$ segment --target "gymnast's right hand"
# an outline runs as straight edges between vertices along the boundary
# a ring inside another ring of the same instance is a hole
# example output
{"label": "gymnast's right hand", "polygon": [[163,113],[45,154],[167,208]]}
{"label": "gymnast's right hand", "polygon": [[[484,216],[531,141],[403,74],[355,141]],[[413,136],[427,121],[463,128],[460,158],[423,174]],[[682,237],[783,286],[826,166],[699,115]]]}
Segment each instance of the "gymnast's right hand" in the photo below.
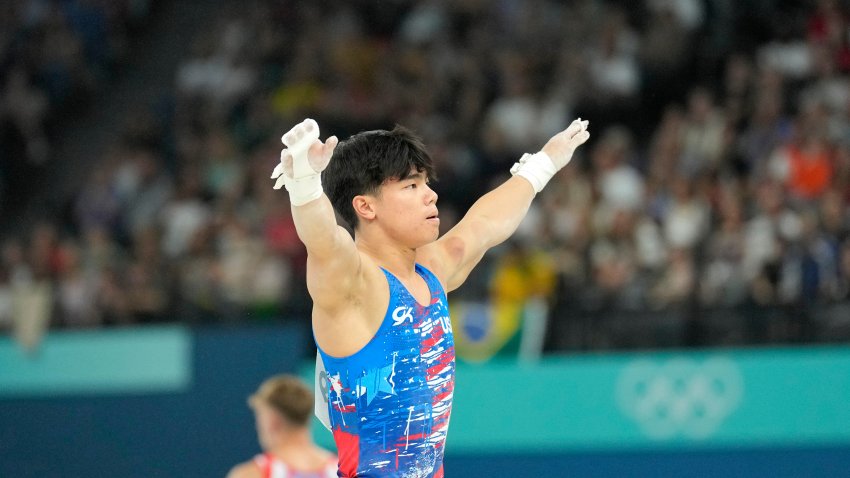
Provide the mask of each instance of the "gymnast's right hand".
{"label": "gymnast's right hand", "polygon": [[282,142],[286,147],[281,152],[281,160],[272,173],[271,179],[278,179],[273,189],[280,189],[287,179],[299,179],[321,173],[327,166],[338,142],[337,136],[331,136],[323,143],[319,138],[319,128],[315,120],[307,118],[282,136]]}
{"label": "gymnast's right hand", "polygon": [[281,161],[274,169],[271,178],[277,180],[273,189],[279,189],[285,185],[294,205],[302,205],[322,195],[320,174],[327,166],[338,143],[337,136],[331,136],[323,143],[319,138],[319,127],[315,121],[308,118],[294,127],[282,136],[282,142],[286,147],[281,152]]}

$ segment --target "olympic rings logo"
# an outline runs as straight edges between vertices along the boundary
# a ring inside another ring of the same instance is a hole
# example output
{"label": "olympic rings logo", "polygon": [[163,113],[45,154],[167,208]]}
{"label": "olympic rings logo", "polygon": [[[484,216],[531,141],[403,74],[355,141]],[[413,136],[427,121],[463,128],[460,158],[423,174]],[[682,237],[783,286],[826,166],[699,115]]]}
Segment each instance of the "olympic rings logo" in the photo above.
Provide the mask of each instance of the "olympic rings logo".
{"label": "olympic rings logo", "polygon": [[711,436],[721,424],[740,404],[744,388],[742,376],[736,364],[727,358],[711,357],[701,362],[686,358],[674,358],[660,362],[644,359],[633,362],[625,367],[618,378],[616,392],[619,407],[629,417],[636,421],[645,435],[652,439],[661,440],[681,436],[693,439],[703,439]]}

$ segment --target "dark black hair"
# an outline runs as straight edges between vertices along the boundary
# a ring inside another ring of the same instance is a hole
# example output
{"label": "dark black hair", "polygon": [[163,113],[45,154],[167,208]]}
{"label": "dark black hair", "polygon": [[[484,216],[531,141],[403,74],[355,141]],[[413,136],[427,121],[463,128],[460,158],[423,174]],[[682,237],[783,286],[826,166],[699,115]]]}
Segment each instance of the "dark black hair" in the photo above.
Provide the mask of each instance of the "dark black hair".
{"label": "dark black hair", "polygon": [[358,195],[377,193],[380,186],[389,180],[402,180],[408,178],[413,170],[425,173],[428,179],[434,179],[434,174],[432,161],[421,140],[406,128],[397,125],[392,131],[380,130],[361,132],[338,144],[328,166],[322,174],[323,187],[335,210],[352,228],[356,228],[359,221],[352,205],[352,199]]}

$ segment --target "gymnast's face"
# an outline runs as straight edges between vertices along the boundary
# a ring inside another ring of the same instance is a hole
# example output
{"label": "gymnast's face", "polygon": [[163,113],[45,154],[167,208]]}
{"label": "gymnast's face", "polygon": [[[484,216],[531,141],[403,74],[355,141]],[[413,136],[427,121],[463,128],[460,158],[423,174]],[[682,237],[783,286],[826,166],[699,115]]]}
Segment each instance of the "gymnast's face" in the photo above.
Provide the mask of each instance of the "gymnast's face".
{"label": "gymnast's face", "polygon": [[[363,221],[377,226],[390,238],[408,247],[417,248],[434,241],[439,235],[440,221],[436,204],[438,196],[430,187],[425,173],[414,170],[408,178],[397,180],[389,180],[382,184],[377,195],[360,196],[367,204],[361,204],[360,216]],[[354,208],[358,207],[356,198]]]}

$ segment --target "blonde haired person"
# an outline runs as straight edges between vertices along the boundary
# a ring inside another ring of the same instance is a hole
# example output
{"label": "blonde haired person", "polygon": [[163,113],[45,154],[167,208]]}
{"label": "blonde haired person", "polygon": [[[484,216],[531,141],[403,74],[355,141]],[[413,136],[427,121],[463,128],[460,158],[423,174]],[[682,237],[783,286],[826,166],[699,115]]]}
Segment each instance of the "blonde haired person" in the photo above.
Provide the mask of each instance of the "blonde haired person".
{"label": "blonde haired person", "polygon": [[264,382],[254,394],[249,397],[248,403],[254,412],[258,439],[264,453],[258,455],[251,460],[235,466],[226,478],[326,478],[337,477],[337,456],[315,445],[311,437],[309,424],[313,411],[313,391],[296,377],[288,375],[278,375],[270,378]]}

